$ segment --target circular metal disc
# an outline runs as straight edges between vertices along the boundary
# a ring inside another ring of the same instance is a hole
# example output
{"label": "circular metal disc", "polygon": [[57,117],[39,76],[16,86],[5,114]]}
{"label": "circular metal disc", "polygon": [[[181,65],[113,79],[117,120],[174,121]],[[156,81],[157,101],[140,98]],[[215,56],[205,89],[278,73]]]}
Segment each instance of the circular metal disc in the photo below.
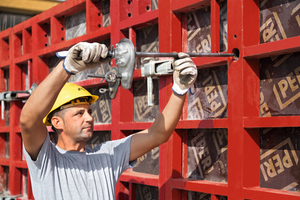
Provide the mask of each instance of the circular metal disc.
{"label": "circular metal disc", "polygon": [[122,76],[121,83],[123,88],[126,89],[130,89],[132,84],[134,68],[135,64],[135,56],[134,45],[129,39],[125,38],[121,40],[120,40],[118,44],[115,46],[117,46],[114,50],[114,58],[118,67],[119,72]]}

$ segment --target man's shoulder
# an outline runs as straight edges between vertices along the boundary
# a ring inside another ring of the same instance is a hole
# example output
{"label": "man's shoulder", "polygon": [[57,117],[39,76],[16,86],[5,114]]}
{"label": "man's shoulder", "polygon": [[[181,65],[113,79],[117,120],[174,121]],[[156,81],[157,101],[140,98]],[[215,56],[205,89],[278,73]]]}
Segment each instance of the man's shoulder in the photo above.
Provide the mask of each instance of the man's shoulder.
{"label": "man's shoulder", "polygon": [[85,147],[85,151],[88,153],[93,153],[107,151],[113,151],[114,148],[118,146],[126,144],[130,139],[132,137],[128,136],[127,137],[115,140],[111,140],[100,143],[93,146],[92,145],[88,145]]}

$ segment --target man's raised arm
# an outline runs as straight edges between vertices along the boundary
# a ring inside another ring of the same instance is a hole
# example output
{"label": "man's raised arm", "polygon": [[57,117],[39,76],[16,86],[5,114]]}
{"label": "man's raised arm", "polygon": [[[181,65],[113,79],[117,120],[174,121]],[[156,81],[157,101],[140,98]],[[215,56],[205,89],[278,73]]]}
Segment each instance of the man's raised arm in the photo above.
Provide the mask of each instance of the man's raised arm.
{"label": "man's raised arm", "polygon": [[[99,66],[103,59],[100,58],[106,58],[108,50],[106,46],[102,44],[81,42],[73,46],[63,57],[65,57],[64,62],[60,62],[56,68],[51,72],[35,90],[27,101],[22,110],[20,118],[21,133],[25,148],[34,161],[37,157],[40,149],[46,138],[47,131],[46,127],[43,123],[43,119],[51,109],[60,91],[71,75],[75,74],[81,71]],[[80,52],[82,52],[82,58],[78,57]]]}
{"label": "man's raised arm", "polygon": [[164,109],[155,120],[151,127],[148,129],[137,133],[132,136],[131,145],[130,161],[134,160],[143,155],[152,149],[167,141],[173,132],[180,118],[185,100],[186,94],[189,89],[193,84],[196,79],[197,75],[197,69],[195,65],[188,55],[183,53],[179,53],[179,59],[174,62],[173,65],[174,70],[173,75],[173,86],[172,88],[173,92],[165,108]]}

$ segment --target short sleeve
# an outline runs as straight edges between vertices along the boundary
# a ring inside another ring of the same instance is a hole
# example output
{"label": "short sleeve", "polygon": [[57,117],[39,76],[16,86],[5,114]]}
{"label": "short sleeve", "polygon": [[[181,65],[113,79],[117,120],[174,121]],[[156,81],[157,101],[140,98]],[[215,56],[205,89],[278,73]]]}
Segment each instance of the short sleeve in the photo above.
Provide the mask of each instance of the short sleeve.
{"label": "short sleeve", "polygon": [[112,158],[112,165],[114,169],[115,175],[117,177],[119,177],[120,174],[126,170],[135,166],[136,162],[136,160],[129,162],[130,154],[130,148],[131,140],[132,136],[130,134],[130,136],[117,140],[106,143],[108,145],[110,145],[111,153],[113,155]]}
{"label": "short sleeve", "polygon": [[35,161],[33,161],[28,153],[25,148],[24,143],[23,145],[23,149],[26,160],[29,170],[31,178],[35,181],[38,182],[42,181],[49,173],[52,169],[52,161],[53,159],[51,158],[52,152],[53,149],[50,147],[54,145],[51,143],[49,134],[47,133],[46,139],[45,140],[41,148],[37,158]]}

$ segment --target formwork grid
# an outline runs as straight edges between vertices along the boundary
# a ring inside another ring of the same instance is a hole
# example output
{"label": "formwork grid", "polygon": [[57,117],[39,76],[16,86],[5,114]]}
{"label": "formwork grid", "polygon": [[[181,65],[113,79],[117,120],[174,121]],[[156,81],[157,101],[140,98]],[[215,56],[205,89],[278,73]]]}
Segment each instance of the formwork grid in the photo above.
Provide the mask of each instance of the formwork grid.
{"label": "formwork grid", "polygon": [[[268,1],[250,0],[227,0],[227,52],[235,52],[239,58],[192,58],[199,70],[227,65],[227,100],[226,104],[227,116],[221,118],[211,117],[204,119],[190,119],[189,95],[186,100],[181,119],[169,141],[159,147],[159,174],[151,174],[128,170],[122,174],[117,185],[116,199],[161,199],[206,199],[208,194],[212,200],[231,199],[300,199],[298,189],[291,191],[261,187],[264,175],[261,168],[263,164],[261,153],[261,128],[299,127],[300,115],[287,115],[263,117],[263,112],[268,111],[260,102],[260,59],[285,54],[292,54],[300,51],[300,35],[266,43],[261,43],[259,34],[262,28],[260,21],[260,6]],[[220,6],[223,1],[215,0],[165,0],[153,1],[149,0],[109,1],[110,20],[104,12],[104,1],[88,0],[69,0],[26,21],[0,33],[0,91],[26,90],[34,83],[39,84],[49,73],[50,58],[55,57],[55,52],[68,49],[73,45],[82,41],[93,42],[110,41],[110,45],[116,44],[123,38],[129,38],[137,47],[139,30],[154,25],[158,26],[159,52],[188,51],[189,41],[189,14],[209,6],[210,14],[210,52],[220,52],[220,14],[222,10]],[[13,101],[7,104],[6,119],[0,120],[0,186],[3,191],[12,195],[22,195],[16,199],[33,199],[29,175],[22,151],[19,117],[23,105],[22,101]],[[196,130],[209,130],[223,129],[227,131],[228,145],[223,148],[227,150],[227,175],[225,182],[189,179],[189,136]],[[110,101],[111,108],[109,123],[97,123],[94,128],[96,132],[110,132],[110,140],[120,139],[137,131],[149,128],[153,121],[134,121],[134,106],[135,92],[133,88],[127,90],[119,87],[116,97]],[[172,92],[172,76],[163,76],[158,79],[158,112],[162,111]],[[81,12],[85,12],[85,32],[69,39],[67,35],[68,17]],[[97,78],[74,81],[85,88],[107,87],[107,83],[101,83]],[[142,80],[141,71],[137,66],[133,74],[134,81]],[[290,86],[296,90],[296,79],[290,78]],[[293,12],[300,20],[298,9],[300,4],[296,4]],[[291,149],[294,156],[300,155],[297,149]],[[299,185],[299,179],[295,178],[294,186]],[[190,195],[190,190],[201,195]],[[150,187],[141,189],[142,185]]]}

